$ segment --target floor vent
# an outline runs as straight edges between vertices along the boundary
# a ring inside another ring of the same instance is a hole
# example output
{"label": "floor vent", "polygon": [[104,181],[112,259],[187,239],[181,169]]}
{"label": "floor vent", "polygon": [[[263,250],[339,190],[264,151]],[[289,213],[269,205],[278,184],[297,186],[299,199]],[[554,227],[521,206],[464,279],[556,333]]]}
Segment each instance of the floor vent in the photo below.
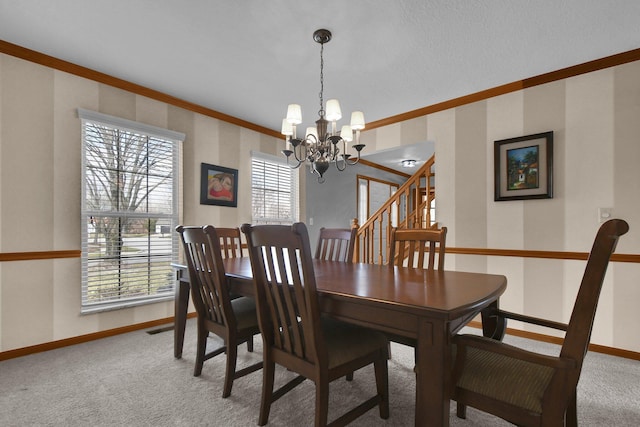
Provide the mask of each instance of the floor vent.
{"label": "floor vent", "polygon": [[160,328],[147,331],[148,334],[153,335],[164,332],[173,330],[174,328],[173,324],[172,326],[168,326]]}

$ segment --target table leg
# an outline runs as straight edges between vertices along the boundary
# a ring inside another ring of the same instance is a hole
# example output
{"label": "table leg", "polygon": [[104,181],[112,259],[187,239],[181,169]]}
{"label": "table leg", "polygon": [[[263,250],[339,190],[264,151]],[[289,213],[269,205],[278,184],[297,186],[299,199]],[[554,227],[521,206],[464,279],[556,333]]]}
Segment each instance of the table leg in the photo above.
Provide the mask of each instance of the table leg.
{"label": "table leg", "polygon": [[451,356],[449,332],[446,324],[435,322],[429,322],[421,319],[418,328],[418,339],[416,355],[416,393],[415,426],[449,426],[450,386]]}
{"label": "table leg", "polygon": [[178,271],[178,278],[175,298],[174,321],[174,357],[180,359],[182,356],[183,345],[186,325],[190,286],[188,282],[182,278],[182,273]]}
{"label": "table leg", "polygon": [[496,299],[494,302],[481,312],[483,335],[486,337],[501,341],[504,337],[506,330],[506,319],[495,315],[499,307],[499,303]]}

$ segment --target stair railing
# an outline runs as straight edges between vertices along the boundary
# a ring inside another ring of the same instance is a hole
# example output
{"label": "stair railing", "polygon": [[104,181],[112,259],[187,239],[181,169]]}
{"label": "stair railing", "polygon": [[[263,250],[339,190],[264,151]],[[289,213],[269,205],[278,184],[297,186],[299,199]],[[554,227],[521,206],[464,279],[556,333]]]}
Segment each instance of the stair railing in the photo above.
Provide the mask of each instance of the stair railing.
{"label": "stair railing", "polygon": [[357,262],[376,264],[386,264],[388,255],[388,245],[391,227],[408,228],[429,228],[435,225],[432,220],[431,205],[435,197],[435,155],[428,159],[385,203],[358,228],[354,257]]}

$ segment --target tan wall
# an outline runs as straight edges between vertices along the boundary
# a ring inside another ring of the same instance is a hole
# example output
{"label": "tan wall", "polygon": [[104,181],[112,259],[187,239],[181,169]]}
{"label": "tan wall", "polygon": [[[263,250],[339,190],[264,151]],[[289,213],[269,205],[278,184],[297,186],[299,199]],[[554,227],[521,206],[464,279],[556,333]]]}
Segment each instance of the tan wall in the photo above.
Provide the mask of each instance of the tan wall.
{"label": "tan wall", "polygon": [[[589,252],[598,225],[597,210],[601,207],[613,208],[614,216],[629,221],[631,231],[620,240],[617,253],[640,254],[640,152],[640,61],[638,61],[499,96],[370,131],[366,142],[376,147],[388,147],[416,142],[414,129],[427,129],[422,138],[435,142],[436,162],[437,220],[448,228],[447,246],[484,248]],[[567,322],[586,262],[463,255],[452,255],[447,258],[447,268],[504,274],[508,277],[508,288],[501,300],[503,308]],[[554,199],[494,202],[493,181],[493,147],[496,140],[554,130]],[[640,313],[637,309],[640,298],[640,264],[611,263],[599,305],[592,343],[640,352],[640,342],[635,325],[640,325]],[[550,330],[532,329],[543,333],[552,334]],[[508,326],[521,327],[516,321]],[[411,142],[402,138],[411,134]]]}
{"label": "tan wall", "polygon": [[[597,207],[613,207],[615,216],[628,220],[631,230],[618,245],[618,253],[640,253],[640,70],[640,61],[500,96],[362,133],[364,142],[373,151],[426,140],[435,141],[437,162],[437,220],[449,228],[449,246],[562,251],[588,251],[597,227]],[[249,159],[251,149],[276,154],[284,144],[273,137],[0,53],[0,252],[78,250],[80,246],[80,124],[75,109],[80,107],[186,133],[183,149],[183,223],[188,224],[211,223],[230,227],[250,220]],[[173,303],[162,303],[92,315],[80,315],[80,259],[0,262],[0,351],[4,351],[172,316]],[[510,283],[501,303],[507,309],[567,321],[585,262],[457,255],[448,257],[447,268],[506,274]],[[493,202],[493,141],[549,130],[555,131],[554,199],[548,200]],[[640,324],[639,264],[612,263],[598,311],[592,342],[640,352],[640,342],[634,325]],[[240,169],[238,209],[199,205],[199,162],[210,163]]]}
{"label": "tan wall", "polygon": [[[285,143],[266,135],[125,91],[0,53],[0,253],[80,249],[80,224],[81,126],[75,110],[79,107],[185,133],[186,138],[183,144],[183,224],[211,223],[222,226],[234,226],[251,221],[250,199],[250,152],[254,150],[276,154]],[[80,258],[0,262],[0,352],[173,316],[173,302],[156,303],[129,309],[80,316]],[[200,166],[202,162],[239,169],[239,193],[238,208],[199,205]]]}

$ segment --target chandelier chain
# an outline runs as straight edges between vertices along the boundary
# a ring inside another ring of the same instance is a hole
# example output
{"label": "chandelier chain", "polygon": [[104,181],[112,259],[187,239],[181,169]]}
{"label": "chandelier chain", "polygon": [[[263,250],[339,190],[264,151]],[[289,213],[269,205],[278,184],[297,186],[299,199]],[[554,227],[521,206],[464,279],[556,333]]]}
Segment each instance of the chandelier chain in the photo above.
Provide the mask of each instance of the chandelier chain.
{"label": "chandelier chain", "polygon": [[320,116],[324,116],[324,106],[323,97],[324,83],[323,70],[324,66],[323,53],[324,43],[321,43],[320,56],[320,91],[319,95],[320,107],[319,114]]}

